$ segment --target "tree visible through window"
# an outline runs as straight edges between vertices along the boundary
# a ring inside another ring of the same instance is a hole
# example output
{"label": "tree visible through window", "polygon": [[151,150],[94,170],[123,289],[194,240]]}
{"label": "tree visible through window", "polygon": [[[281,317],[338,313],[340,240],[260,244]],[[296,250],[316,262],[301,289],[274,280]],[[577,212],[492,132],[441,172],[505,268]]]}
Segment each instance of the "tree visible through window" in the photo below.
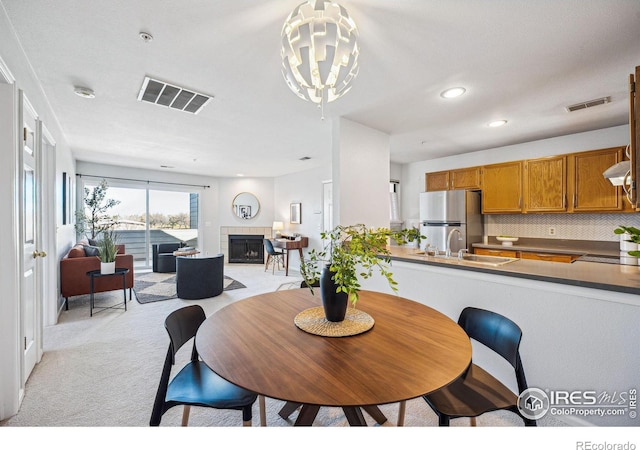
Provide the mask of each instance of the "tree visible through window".
{"label": "tree visible through window", "polygon": [[[115,229],[118,234],[118,243],[125,244],[127,253],[133,254],[136,267],[151,267],[151,249],[153,244],[168,242],[181,242],[186,243],[190,246],[197,247],[198,235],[198,193],[158,190],[147,188],[123,187],[110,185],[108,189],[108,197],[119,202],[110,209],[109,214],[115,224]],[[91,189],[98,184],[85,183],[86,188]]]}

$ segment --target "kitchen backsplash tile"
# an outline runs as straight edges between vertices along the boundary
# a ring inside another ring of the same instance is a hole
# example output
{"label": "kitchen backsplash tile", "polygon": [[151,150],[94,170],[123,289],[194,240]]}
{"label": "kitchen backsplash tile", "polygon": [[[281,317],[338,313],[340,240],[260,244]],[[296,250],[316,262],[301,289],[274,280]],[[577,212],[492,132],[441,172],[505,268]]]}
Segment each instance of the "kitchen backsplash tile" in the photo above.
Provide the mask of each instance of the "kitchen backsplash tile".
{"label": "kitchen backsplash tile", "polygon": [[[553,239],[568,239],[602,241],[616,241],[620,238],[612,232],[619,225],[640,227],[640,214],[525,214],[503,215],[484,215],[486,234],[490,236],[507,235],[522,237]],[[555,228],[555,235],[549,235],[549,227]]]}

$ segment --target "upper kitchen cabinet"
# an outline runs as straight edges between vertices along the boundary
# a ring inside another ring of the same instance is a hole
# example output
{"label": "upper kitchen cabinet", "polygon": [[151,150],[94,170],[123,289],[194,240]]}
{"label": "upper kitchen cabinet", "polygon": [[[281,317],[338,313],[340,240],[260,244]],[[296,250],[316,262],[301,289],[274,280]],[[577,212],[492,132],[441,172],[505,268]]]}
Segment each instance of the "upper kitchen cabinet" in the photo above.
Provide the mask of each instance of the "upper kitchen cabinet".
{"label": "upper kitchen cabinet", "polygon": [[563,212],[567,211],[567,156],[555,156],[524,161],[524,212],[544,213],[545,212]]}
{"label": "upper kitchen cabinet", "polygon": [[624,147],[615,147],[599,150],[577,153],[569,155],[569,164],[570,178],[569,192],[571,200],[570,211],[583,212],[621,211],[624,207],[623,202],[623,194],[620,187],[613,186],[608,180],[603,177],[603,172],[613,165],[623,160]]}
{"label": "upper kitchen cabinet", "polygon": [[454,190],[461,189],[476,190],[481,188],[481,169],[478,167],[465,168],[446,171],[434,172],[426,174],[426,182],[425,191]]}
{"label": "upper kitchen cabinet", "polygon": [[449,182],[450,176],[449,171],[443,171],[439,172],[434,172],[425,174],[425,188],[426,192],[433,191],[449,190]]}
{"label": "upper kitchen cabinet", "polygon": [[478,167],[470,167],[461,169],[451,170],[450,173],[451,189],[461,189],[476,190],[481,188],[481,169]]}
{"label": "upper kitchen cabinet", "polygon": [[515,161],[513,162],[503,163],[484,166],[482,172],[482,211],[487,214],[496,213],[522,213],[523,173],[523,161]]}

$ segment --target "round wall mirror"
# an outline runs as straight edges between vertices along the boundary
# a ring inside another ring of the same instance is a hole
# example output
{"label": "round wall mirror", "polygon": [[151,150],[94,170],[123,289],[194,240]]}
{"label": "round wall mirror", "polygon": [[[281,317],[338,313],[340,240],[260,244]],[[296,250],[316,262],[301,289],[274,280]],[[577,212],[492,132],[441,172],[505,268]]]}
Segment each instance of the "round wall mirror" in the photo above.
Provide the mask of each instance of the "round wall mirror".
{"label": "round wall mirror", "polygon": [[232,203],[232,208],[233,212],[238,218],[247,220],[256,217],[260,209],[260,205],[258,200],[254,194],[246,192],[242,192],[235,197]]}

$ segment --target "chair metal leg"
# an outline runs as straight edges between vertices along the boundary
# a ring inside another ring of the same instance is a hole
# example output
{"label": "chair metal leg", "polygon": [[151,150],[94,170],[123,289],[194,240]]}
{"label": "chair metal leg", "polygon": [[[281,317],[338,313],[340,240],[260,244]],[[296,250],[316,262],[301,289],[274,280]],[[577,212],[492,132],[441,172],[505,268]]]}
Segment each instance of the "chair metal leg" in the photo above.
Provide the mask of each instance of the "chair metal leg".
{"label": "chair metal leg", "polygon": [[183,410],[182,421],[181,426],[188,426],[189,417],[190,413],[190,405],[184,405]]}

